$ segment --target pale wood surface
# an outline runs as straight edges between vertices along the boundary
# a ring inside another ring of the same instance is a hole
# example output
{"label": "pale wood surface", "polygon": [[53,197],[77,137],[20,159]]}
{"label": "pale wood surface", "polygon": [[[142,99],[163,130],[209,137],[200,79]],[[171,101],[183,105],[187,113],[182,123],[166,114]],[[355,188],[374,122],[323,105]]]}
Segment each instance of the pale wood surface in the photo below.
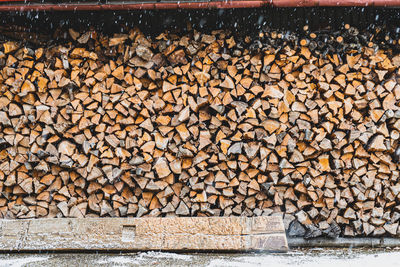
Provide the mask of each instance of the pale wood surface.
{"label": "pale wood surface", "polygon": [[288,247],[282,218],[277,216],[263,217],[185,217],[163,218],[148,217],[144,218],[86,218],[82,219],[72,218],[13,220],[0,220],[0,251],[37,251],[56,250],[60,251],[77,250],[124,250],[141,251],[152,250],[175,251],[239,251],[252,250],[275,251],[287,251]]}

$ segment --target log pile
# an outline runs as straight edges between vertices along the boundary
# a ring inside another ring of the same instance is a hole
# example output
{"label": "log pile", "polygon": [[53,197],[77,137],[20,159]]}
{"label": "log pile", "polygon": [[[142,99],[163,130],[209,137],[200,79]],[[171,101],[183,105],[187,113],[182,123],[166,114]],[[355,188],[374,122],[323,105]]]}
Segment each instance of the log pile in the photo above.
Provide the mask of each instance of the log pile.
{"label": "log pile", "polygon": [[10,40],[0,43],[0,217],[4,218],[166,216],[252,216],[284,214],[290,235],[366,236],[395,235],[399,234],[400,204],[399,162],[400,156],[400,86],[398,78],[400,59],[390,48],[382,49],[371,34],[363,39],[355,28],[347,27],[338,34],[305,32],[303,37],[272,31],[261,32],[258,36],[237,37],[230,32],[220,30],[205,34],[193,30],[181,35],[164,33],[149,38],[137,29],[111,36],[94,31],[81,33],[69,28],[69,43],[35,47]]}

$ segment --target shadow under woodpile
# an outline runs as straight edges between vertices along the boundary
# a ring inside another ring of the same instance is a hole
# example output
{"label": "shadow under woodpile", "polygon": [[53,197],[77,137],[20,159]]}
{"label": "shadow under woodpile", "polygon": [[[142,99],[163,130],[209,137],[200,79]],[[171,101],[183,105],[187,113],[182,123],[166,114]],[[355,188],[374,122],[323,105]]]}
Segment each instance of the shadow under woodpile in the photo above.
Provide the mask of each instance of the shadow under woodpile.
{"label": "shadow under woodpile", "polygon": [[400,14],[396,9],[342,8],[298,9],[114,12],[18,13],[0,18],[0,214],[3,218],[167,216],[239,216],[283,215],[289,236],[319,237],[354,236],[396,236],[399,232],[399,184],[400,88],[398,83]]}

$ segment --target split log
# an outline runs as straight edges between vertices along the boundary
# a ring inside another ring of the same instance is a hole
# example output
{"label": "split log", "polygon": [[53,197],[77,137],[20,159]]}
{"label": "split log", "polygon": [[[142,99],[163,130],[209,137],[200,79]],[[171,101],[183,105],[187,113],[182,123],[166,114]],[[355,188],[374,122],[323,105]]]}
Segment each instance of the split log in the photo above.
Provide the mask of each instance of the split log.
{"label": "split log", "polygon": [[182,36],[165,33],[155,37],[147,37],[137,29],[109,36],[93,30],[81,33],[69,28],[70,45],[60,44],[33,49],[21,43],[8,40],[0,42],[0,218],[162,216],[256,216],[277,213],[295,221],[287,226],[310,237],[321,235],[398,235],[399,211],[400,111],[399,56],[371,36],[365,41],[351,37],[356,29],[349,26],[339,33],[310,33],[300,38],[272,31],[265,31],[257,37],[238,37],[227,31],[213,31],[207,35],[195,31]]}

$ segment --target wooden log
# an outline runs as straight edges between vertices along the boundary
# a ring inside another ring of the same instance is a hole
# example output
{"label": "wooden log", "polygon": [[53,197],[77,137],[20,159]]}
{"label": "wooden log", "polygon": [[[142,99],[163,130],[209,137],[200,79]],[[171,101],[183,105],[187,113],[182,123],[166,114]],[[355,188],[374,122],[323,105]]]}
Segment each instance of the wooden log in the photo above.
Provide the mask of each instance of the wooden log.
{"label": "wooden log", "polygon": [[[238,217],[230,217],[224,218],[218,217],[178,218],[118,218],[52,219],[30,220],[5,220],[1,222],[2,232],[8,234],[0,236],[1,244],[0,251],[48,251],[77,251],[106,250],[145,251],[150,250],[173,251],[214,251],[218,250],[225,251],[265,251],[284,252],[288,250],[287,242],[282,218],[274,216],[268,217],[263,216],[254,218]],[[73,206],[74,213],[80,213],[78,206]],[[25,233],[26,238],[21,239],[21,233]]]}

